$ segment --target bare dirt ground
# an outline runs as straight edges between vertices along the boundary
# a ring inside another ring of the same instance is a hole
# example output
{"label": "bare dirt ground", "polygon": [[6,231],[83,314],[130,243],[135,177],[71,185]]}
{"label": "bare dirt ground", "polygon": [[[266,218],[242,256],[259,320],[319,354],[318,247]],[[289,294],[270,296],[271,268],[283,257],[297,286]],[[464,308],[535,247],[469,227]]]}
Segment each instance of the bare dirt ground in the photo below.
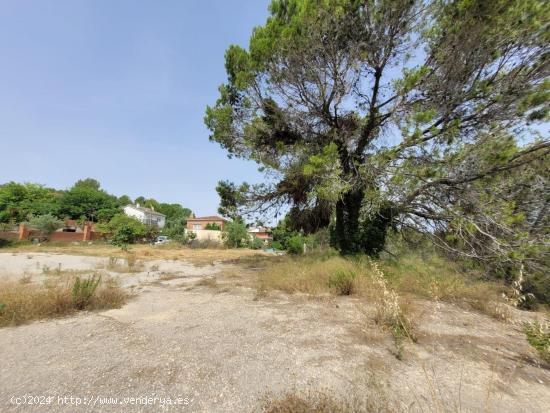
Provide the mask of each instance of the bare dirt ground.
{"label": "bare dirt ground", "polygon": [[[268,393],[323,391],[345,400],[353,398],[391,398],[394,411],[533,412],[550,412],[550,369],[538,364],[536,352],[528,345],[518,324],[499,322],[487,316],[463,310],[452,305],[415,300],[419,336],[417,343],[406,343],[403,361],[395,358],[391,337],[373,324],[365,306],[356,299],[347,297],[328,297],[312,299],[298,295],[273,294],[260,299],[249,286],[254,272],[229,263],[195,266],[184,261],[160,259],[145,262],[139,272],[109,271],[136,294],[122,309],[91,313],[0,329],[0,411],[127,412],[158,411],[229,412],[252,412],[260,410],[260,400]],[[0,254],[0,273],[8,277],[30,276],[35,283],[50,275],[44,273],[44,266],[55,269],[60,263],[62,269],[108,271],[108,258],[27,252]],[[37,396],[42,405],[15,405],[28,400],[28,395]]]}

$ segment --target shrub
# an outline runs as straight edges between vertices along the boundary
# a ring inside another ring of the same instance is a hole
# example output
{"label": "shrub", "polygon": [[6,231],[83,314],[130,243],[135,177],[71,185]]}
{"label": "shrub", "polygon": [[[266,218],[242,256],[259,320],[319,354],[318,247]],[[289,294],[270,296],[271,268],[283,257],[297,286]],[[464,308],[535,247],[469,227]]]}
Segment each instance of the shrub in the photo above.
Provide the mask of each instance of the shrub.
{"label": "shrub", "polygon": [[[56,278],[41,285],[32,283],[25,283],[6,281],[0,282],[0,326],[18,325],[32,320],[69,315],[80,309],[95,310],[113,308],[120,308],[128,298],[127,294],[113,278],[100,282],[92,277],[86,281],[79,280],[79,286],[75,288],[76,278],[70,277]],[[94,279],[93,284],[99,284],[93,288],[90,279]],[[81,287],[84,283],[89,285]]]}
{"label": "shrub", "polygon": [[352,295],[355,291],[355,284],[354,282],[357,275],[354,271],[339,270],[329,277],[329,286],[336,294],[341,295]]}
{"label": "shrub", "polygon": [[87,279],[82,280],[77,276],[74,281],[72,292],[72,296],[74,307],[81,310],[88,307],[90,303],[91,299],[95,292],[101,280],[101,277],[92,276]]}
{"label": "shrub", "polygon": [[526,294],[526,299],[521,308],[530,309],[536,309],[538,303],[550,305],[550,277],[546,274],[542,272],[531,274],[526,276],[524,281],[523,290]]}
{"label": "shrub", "polygon": [[232,221],[234,222],[229,222],[224,226],[224,230],[222,234],[222,238],[227,246],[230,248],[238,248],[243,247],[248,244],[249,236],[246,226],[243,222],[239,220]]}
{"label": "shrub", "polygon": [[527,340],[538,352],[541,357],[545,362],[550,363],[550,330],[547,325],[545,328],[541,323],[537,322],[530,323],[524,323],[524,332],[526,336]]}
{"label": "shrub", "polygon": [[64,223],[59,219],[51,214],[46,214],[44,215],[36,216],[32,217],[28,222],[28,224],[31,228],[35,228],[43,232],[48,235],[54,232],[59,228],[63,227]]}
{"label": "shrub", "polygon": [[15,242],[11,240],[5,239],[1,239],[0,237],[0,248],[10,247],[14,245],[12,244],[15,244]]}
{"label": "shrub", "polygon": [[273,241],[271,245],[271,247],[277,250],[282,250],[284,249],[282,244],[278,241]]}
{"label": "shrub", "polygon": [[287,240],[287,251],[291,254],[295,255],[299,255],[303,254],[304,250],[304,241],[303,237],[299,235],[294,235],[296,236],[293,236]]}
{"label": "shrub", "polygon": [[217,241],[219,240],[208,239],[193,239],[189,244],[189,246],[193,249],[219,249],[224,247]]}
{"label": "shrub", "polygon": [[213,230],[220,231],[221,229],[220,225],[219,225],[216,223],[207,223],[205,227],[206,230]]}
{"label": "shrub", "polygon": [[264,247],[264,243],[261,239],[254,237],[253,237],[249,243],[249,248],[257,250],[261,249]]}
{"label": "shrub", "polygon": [[400,302],[400,298],[396,292],[390,288],[384,274],[380,269],[376,262],[371,261],[371,267],[374,278],[374,287],[376,288],[377,294],[375,302],[376,308],[375,322],[380,325],[389,329],[393,337],[396,350],[396,356],[400,361],[403,357],[404,342],[407,338],[416,342],[416,337],[411,320],[406,315],[403,307]]}
{"label": "shrub", "polygon": [[131,244],[146,236],[147,232],[147,227],[137,219],[128,216],[124,214],[117,214],[108,223],[101,228],[113,235],[111,239],[113,244],[121,247],[127,244]]}

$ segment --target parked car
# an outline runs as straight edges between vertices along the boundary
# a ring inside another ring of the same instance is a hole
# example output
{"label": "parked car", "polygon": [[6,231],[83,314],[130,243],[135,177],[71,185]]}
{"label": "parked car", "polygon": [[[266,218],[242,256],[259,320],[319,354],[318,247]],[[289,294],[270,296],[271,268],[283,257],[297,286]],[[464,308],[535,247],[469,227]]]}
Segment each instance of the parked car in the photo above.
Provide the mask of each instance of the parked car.
{"label": "parked car", "polygon": [[154,244],[155,245],[161,245],[166,243],[170,241],[170,239],[166,236],[159,236],[155,239]]}

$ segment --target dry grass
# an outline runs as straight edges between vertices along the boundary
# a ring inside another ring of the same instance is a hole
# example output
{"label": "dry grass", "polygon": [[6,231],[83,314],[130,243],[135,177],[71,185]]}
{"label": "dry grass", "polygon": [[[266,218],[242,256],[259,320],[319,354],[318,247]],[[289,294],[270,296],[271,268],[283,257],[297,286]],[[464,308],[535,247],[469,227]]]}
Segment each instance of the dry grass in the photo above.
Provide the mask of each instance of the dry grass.
{"label": "dry grass", "polygon": [[463,269],[459,265],[432,254],[421,256],[417,254],[408,254],[397,259],[385,260],[380,263],[383,271],[391,287],[402,295],[406,295],[453,303],[465,308],[474,310],[483,313],[500,320],[506,320],[510,318],[510,310],[502,295],[507,292],[507,288],[502,284],[483,280],[481,274]]}
{"label": "dry grass", "polygon": [[[261,256],[266,257],[266,254],[259,250],[241,249],[194,249],[173,244],[155,246],[139,244],[130,246],[129,251],[136,259],[145,259],[185,260],[197,265],[211,265],[218,261],[231,261]],[[27,252],[31,253],[43,252],[63,254],[96,256],[120,258],[124,259],[128,256],[128,252],[126,252],[117,247],[107,244],[101,243],[76,245],[68,244],[46,244],[37,245],[24,245],[2,248],[2,252],[18,252],[22,253]]]}
{"label": "dry grass", "polygon": [[[144,271],[145,267],[144,263],[138,259],[136,255],[132,253],[125,253],[123,257],[114,256],[110,256],[107,264],[104,268],[110,271],[120,273],[135,273]],[[103,268],[101,265],[100,268]]]}
{"label": "dry grass", "polygon": [[[502,284],[483,280],[480,274],[462,269],[458,265],[432,254],[424,256],[409,254],[396,259],[379,260],[377,264],[384,275],[389,290],[404,298],[422,298],[453,303],[465,308],[475,310],[500,320],[510,319],[510,308],[502,297],[507,290]],[[297,257],[285,256],[262,261],[256,258],[248,260],[248,264],[259,267],[256,285],[257,297],[263,297],[273,290],[278,290],[291,294],[299,292],[313,296],[326,295],[353,295],[374,300],[380,297],[381,289],[379,278],[371,265],[371,260],[364,257],[344,258],[331,252]]]}
{"label": "dry grass", "polygon": [[[74,297],[73,288],[77,277],[73,275],[47,280],[43,285],[10,281],[0,281],[0,327],[21,324],[38,319],[65,316],[75,312],[83,305]],[[103,279],[88,301],[84,305],[84,310],[97,310],[113,308],[120,308],[128,298],[128,294],[122,290],[116,281],[112,279]]]}
{"label": "dry grass", "polygon": [[372,293],[369,270],[361,260],[351,260],[333,255],[314,255],[298,257],[285,256],[270,260],[264,263],[264,268],[259,271],[257,289],[260,296],[271,290],[279,290],[290,294],[299,292],[311,295],[324,295],[328,294],[343,295],[368,295]]}
{"label": "dry grass", "polygon": [[376,413],[395,412],[396,410],[391,405],[385,390],[382,390],[378,387],[373,387],[369,393],[362,398],[355,396],[350,396],[345,399],[338,398],[327,391],[311,391],[303,392],[295,390],[279,394],[268,393],[262,398],[261,402],[260,411],[267,413],[366,413]]}
{"label": "dry grass", "polygon": [[195,286],[203,286],[205,287],[217,289],[218,285],[217,281],[215,277],[204,277],[195,283]]}

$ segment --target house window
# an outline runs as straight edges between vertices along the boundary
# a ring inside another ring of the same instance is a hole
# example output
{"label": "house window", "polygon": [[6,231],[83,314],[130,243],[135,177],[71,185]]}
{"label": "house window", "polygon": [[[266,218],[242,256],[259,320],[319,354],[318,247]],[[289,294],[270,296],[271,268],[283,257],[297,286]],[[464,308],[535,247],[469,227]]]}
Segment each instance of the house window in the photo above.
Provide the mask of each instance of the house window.
{"label": "house window", "polygon": [[201,224],[193,224],[193,230],[201,230]]}

